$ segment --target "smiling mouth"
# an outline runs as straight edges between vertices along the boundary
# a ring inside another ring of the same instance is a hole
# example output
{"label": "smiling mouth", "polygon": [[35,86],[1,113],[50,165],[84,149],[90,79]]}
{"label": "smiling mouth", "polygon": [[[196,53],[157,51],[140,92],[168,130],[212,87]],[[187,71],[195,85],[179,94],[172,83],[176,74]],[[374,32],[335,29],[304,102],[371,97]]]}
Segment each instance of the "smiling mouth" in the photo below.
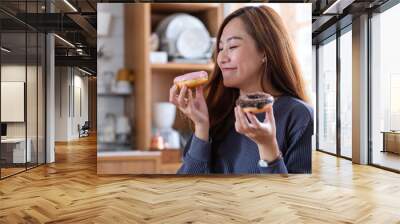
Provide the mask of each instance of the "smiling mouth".
{"label": "smiling mouth", "polygon": [[222,71],[232,71],[238,69],[236,68],[222,68]]}

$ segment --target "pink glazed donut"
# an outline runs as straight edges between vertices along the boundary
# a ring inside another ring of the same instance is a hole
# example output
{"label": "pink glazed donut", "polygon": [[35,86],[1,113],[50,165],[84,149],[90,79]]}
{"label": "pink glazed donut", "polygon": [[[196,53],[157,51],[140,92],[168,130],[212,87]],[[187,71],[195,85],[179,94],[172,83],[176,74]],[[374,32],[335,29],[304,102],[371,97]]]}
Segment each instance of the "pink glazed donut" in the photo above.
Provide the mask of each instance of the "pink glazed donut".
{"label": "pink glazed donut", "polygon": [[177,77],[174,80],[174,84],[177,85],[178,89],[183,88],[181,87],[186,86],[188,88],[194,88],[201,85],[205,84],[208,80],[208,76],[207,72],[203,71],[197,71],[199,72],[194,72],[185,74]]}

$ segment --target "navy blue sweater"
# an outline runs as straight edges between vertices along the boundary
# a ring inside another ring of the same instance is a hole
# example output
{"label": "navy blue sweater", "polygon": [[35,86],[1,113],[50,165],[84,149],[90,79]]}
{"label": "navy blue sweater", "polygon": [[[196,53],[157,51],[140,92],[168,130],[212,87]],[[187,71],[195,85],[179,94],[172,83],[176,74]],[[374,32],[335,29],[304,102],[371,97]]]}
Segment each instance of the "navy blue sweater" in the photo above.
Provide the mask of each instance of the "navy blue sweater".
{"label": "navy blue sweater", "polygon": [[[277,174],[296,173],[311,173],[311,160],[312,146],[313,124],[313,110],[309,105],[298,99],[288,96],[281,96],[274,102],[273,107],[276,126],[276,136],[279,148],[282,153],[283,158],[276,160],[266,168],[258,166],[258,162],[260,158],[257,145],[249,138],[237,132],[234,127],[228,132],[223,141],[220,142],[217,147],[212,147],[214,142],[209,142],[199,139],[193,134],[185,147],[183,154],[183,163],[177,173],[180,174],[203,174],[214,173],[237,174],[262,173],[273,173]],[[256,115],[259,120],[263,121],[265,117],[265,113],[261,113]],[[217,150],[212,153],[211,150]]]}

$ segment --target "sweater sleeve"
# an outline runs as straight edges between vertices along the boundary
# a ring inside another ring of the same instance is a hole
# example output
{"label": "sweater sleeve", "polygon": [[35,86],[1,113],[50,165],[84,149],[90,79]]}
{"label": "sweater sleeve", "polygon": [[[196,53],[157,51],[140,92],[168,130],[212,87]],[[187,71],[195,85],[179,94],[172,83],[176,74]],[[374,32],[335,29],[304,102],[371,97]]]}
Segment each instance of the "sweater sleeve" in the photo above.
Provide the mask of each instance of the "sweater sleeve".
{"label": "sweater sleeve", "polygon": [[287,169],[289,173],[311,173],[312,167],[312,148],[313,122],[313,112],[311,108],[304,108],[297,110],[296,121],[288,132],[287,145],[287,149],[285,154],[284,159]]}
{"label": "sweater sleeve", "polygon": [[288,172],[288,171],[284,162],[283,158],[280,158],[275,161],[271,162],[273,163],[268,164],[268,167],[262,167],[258,166],[260,173],[271,174],[287,174]]}
{"label": "sweater sleeve", "polygon": [[279,149],[284,153],[283,158],[280,158],[270,163],[268,167],[258,167],[261,173],[283,174],[292,173],[311,173],[312,142],[313,128],[313,109],[305,104],[295,104],[290,110],[286,123],[280,125],[285,126],[285,134],[281,133],[287,143],[279,146],[284,147]]}
{"label": "sweater sleeve", "polygon": [[183,155],[183,164],[177,172],[177,174],[206,174],[210,173],[210,161],[211,143],[205,141],[198,138],[193,134],[188,142],[185,147]]}
{"label": "sweater sleeve", "polygon": [[311,162],[312,152],[312,139],[313,127],[312,123],[304,127],[298,131],[292,140],[289,144],[286,154],[284,158],[287,169],[289,173],[311,173],[311,166],[312,160]]}

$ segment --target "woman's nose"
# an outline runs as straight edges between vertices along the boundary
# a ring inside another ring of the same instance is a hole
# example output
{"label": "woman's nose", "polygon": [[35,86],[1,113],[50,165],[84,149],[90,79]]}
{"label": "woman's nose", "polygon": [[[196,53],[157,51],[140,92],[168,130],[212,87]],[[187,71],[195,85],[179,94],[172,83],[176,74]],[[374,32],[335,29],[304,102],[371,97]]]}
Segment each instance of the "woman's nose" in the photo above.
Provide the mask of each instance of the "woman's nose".
{"label": "woman's nose", "polygon": [[219,52],[220,63],[223,64],[227,63],[230,60],[228,55],[225,54],[227,53],[223,50]]}

